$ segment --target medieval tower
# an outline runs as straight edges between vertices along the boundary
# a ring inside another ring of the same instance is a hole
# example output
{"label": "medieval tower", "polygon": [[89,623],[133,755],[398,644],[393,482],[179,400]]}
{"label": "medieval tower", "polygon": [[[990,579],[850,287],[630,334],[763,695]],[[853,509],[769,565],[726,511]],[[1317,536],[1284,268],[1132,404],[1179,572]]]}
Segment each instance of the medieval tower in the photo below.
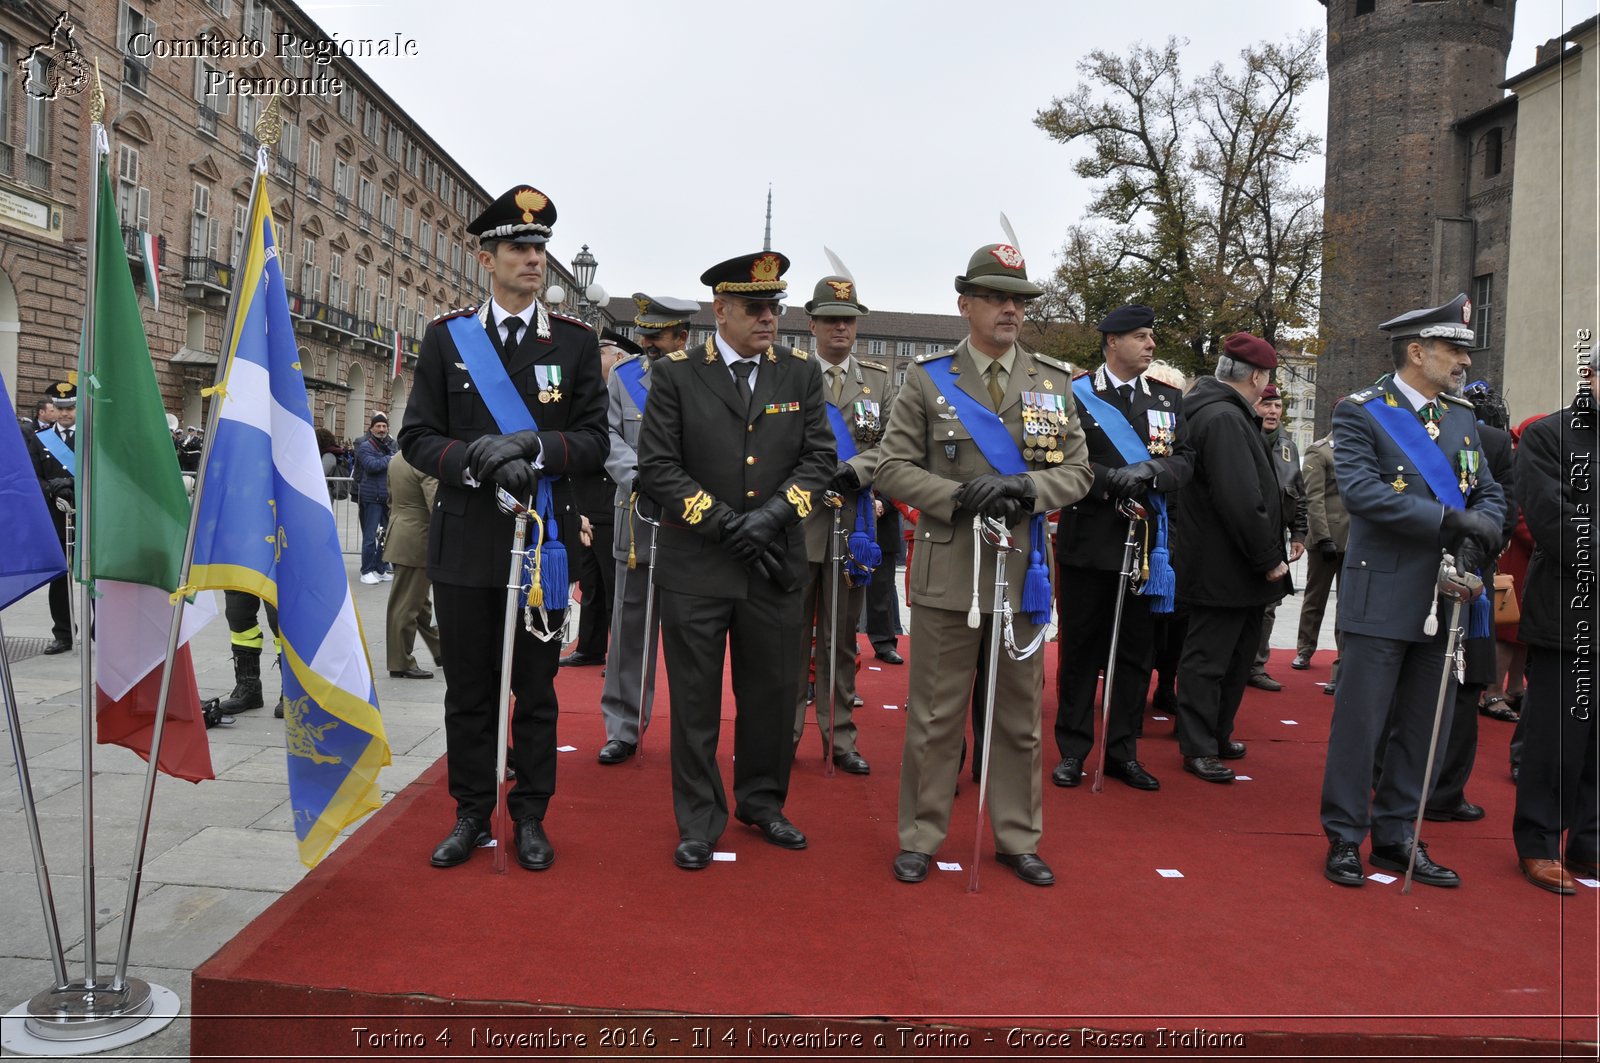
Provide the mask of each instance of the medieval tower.
{"label": "medieval tower", "polygon": [[[1516,0],[1320,0],[1326,8],[1329,89],[1325,193],[1326,242],[1321,311],[1324,352],[1318,363],[1317,432],[1326,431],[1335,399],[1363,387],[1392,368],[1388,345],[1377,324],[1407,310],[1440,304],[1465,291],[1480,303],[1478,288],[1495,304],[1503,301],[1515,102],[1502,89],[1512,36]],[[1486,326],[1475,351],[1472,378],[1488,376],[1497,383],[1504,336],[1492,343]]]}

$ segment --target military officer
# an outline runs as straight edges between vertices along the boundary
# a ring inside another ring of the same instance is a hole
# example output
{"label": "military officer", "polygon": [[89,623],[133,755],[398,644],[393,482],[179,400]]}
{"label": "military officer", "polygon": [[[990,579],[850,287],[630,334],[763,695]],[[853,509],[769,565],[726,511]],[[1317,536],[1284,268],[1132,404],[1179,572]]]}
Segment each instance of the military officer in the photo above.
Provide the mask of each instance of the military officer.
{"label": "military officer", "polygon": [[[1052,560],[1038,515],[1082,499],[1094,482],[1082,429],[1070,397],[1070,369],[1066,364],[1025,350],[1017,343],[1026,303],[1043,291],[1028,279],[1023,255],[1010,244],[979,247],[955,283],[959,311],[969,324],[970,334],[950,353],[921,356],[897,394],[880,458],[875,485],[887,495],[921,510],[910,574],[913,655],[899,802],[899,852],[892,871],[903,882],[921,882],[948,831],[967,714],[993,614],[976,629],[967,626],[976,588],[979,611],[992,610],[996,552],[984,547],[974,573],[974,515],[1002,519],[1028,546],[1007,559],[1012,601],[1043,595],[1043,612],[1017,615],[1017,639],[1025,643],[1048,618],[1050,589],[1026,578],[1031,553],[1039,569]],[[1042,829],[1041,696],[1044,666],[1038,653],[1016,662],[1002,652],[997,675],[988,791],[997,858],[1031,885],[1049,886],[1055,877],[1037,851]]]}
{"label": "military officer", "polygon": [[[1349,533],[1349,522],[1333,468],[1333,432],[1308,445],[1302,470],[1307,500],[1308,541],[1312,544],[1308,557],[1307,578],[1297,636],[1297,653],[1290,666],[1296,670],[1308,670],[1315,650],[1330,592],[1341,568]],[[1337,655],[1323,693],[1333,697],[1339,672]],[[1335,631],[1336,647],[1342,648],[1343,635]]]}
{"label": "military officer", "polygon": [[[457,825],[431,855],[434,867],[459,865],[489,838],[487,823],[496,803],[497,720],[506,578],[514,521],[496,506],[496,485],[541,508],[546,538],[555,536],[570,550],[578,545],[579,523],[567,477],[600,471],[606,454],[605,403],[597,339],[588,326],[549,311],[537,298],[544,285],[547,241],[557,212],[548,197],[529,185],[517,185],[503,194],[466,228],[480,239],[479,261],[493,278],[493,294],[479,309],[452,312],[435,321],[425,333],[400,442],[410,465],[439,481],[430,529],[427,561],[446,671],[445,722],[450,793],[456,802]],[[515,697],[511,759],[516,779],[507,803],[516,825],[515,855],[525,869],[549,868],[555,852],[541,824],[555,787],[558,640],[538,641],[519,623],[515,624],[511,684]]]}
{"label": "military officer", "polygon": [[[612,555],[616,565],[611,635],[611,655],[601,698],[601,710],[607,739],[597,758],[604,765],[620,764],[635,754],[640,738],[640,683],[646,649],[659,635],[659,614],[652,618],[652,630],[645,632],[645,607],[649,578],[648,561],[655,534],[654,528],[637,517],[634,500],[645,502],[647,514],[653,507],[637,491],[639,435],[651,387],[654,362],[663,354],[686,348],[690,318],[701,308],[696,301],[635,294],[634,334],[640,353],[615,365],[607,382],[607,402],[610,448],[605,467],[617,486]],[[648,728],[654,694],[654,672],[645,680],[643,725]]]}
{"label": "military officer", "polygon": [[[1434,613],[1441,547],[1456,556],[1458,568],[1476,570],[1498,551],[1505,500],[1483,458],[1472,405],[1454,395],[1463,386],[1473,337],[1470,305],[1464,294],[1446,305],[1406,313],[1379,326],[1390,334],[1395,373],[1335,406],[1335,472],[1351,522],[1341,586],[1338,626],[1345,636],[1341,674],[1335,698],[1321,801],[1321,820],[1330,844],[1323,873],[1331,882],[1352,887],[1365,883],[1358,846],[1371,830],[1373,866],[1403,873],[1415,847],[1415,880],[1434,886],[1459,886],[1457,873],[1434,862],[1412,833],[1424,783],[1423,773],[1444,664],[1449,609],[1440,602],[1438,632],[1430,634],[1424,622]],[[1377,748],[1387,729],[1389,738],[1375,779],[1373,770]],[[1439,740],[1448,742],[1448,716]]]}
{"label": "military officer", "polygon": [[[821,278],[805,307],[816,344],[828,415],[841,458],[828,487],[840,495],[841,507],[817,506],[804,521],[808,567],[802,616],[803,631],[798,646],[802,673],[812,656],[814,629],[817,725],[827,743],[828,684],[832,683],[833,724],[832,747],[825,752],[841,770],[853,774],[870,774],[870,766],[857,747],[857,730],[853,718],[857,618],[861,615],[875,557],[882,558],[875,531],[874,498],[870,490],[879,455],[890,380],[888,366],[852,355],[859,319],[867,313],[853,279],[841,275]],[[803,689],[796,698],[794,738],[798,748],[806,718],[806,700]],[[846,544],[849,556],[838,565],[838,583],[833,582],[832,556]],[[834,541],[835,511],[848,543]]]}
{"label": "military officer", "polygon": [[1106,746],[1106,773],[1138,790],[1156,791],[1161,784],[1137,759],[1136,743],[1153,661],[1152,597],[1134,590],[1122,575],[1129,520],[1116,509],[1118,499],[1134,496],[1147,503],[1150,517],[1141,530],[1137,559],[1143,567],[1154,547],[1165,547],[1152,493],[1165,497],[1190,482],[1194,459],[1183,430],[1182,390],[1144,375],[1155,350],[1153,309],[1137,304],[1118,307],[1099,322],[1104,365],[1074,384],[1074,400],[1085,435],[1094,483],[1086,497],[1062,509],[1055,547],[1063,648],[1058,674],[1055,738],[1062,759],[1051,775],[1056,786],[1077,787],[1094,738],[1096,686],[1108,655],[1118,593],[1124,601]]}
{"label": "military officer", "polygon": [[[76,385],[70,380],[52,385],[44,398],[56,415],[47,423],[41,420],[39,429],[27,441],[27,448],[49,506],[50,517],[65,552],[67,548],[66,524],[68,511],[75,506],[75,437]],[[42,652],[48,655],[64,653],[71,649],[74,631],[70,599],[70,577],[65,574],[50,582],[48,590],[48,604],[52,619],[52,639]],[[43,401],[39,409],[46,409]]]}
{"label": "military officer", "polygon": [[837,463],[824,406],[822,381],[805,352],[773,345],[788,258],[770,250],[729,259],[705,271],[700,280],[713,289],[716,332],[702,347],[670,354],[657,363],[639,442],[640,487],[663,508],[656,572],[671,698],[671,735],[674,808],[681,838],[673,859],[684,870],[704,869],[727,822],[729,808],[715,757],[721,722],[722,664],[731,649],[736,711],[734,730],[734,815],[778,847],[804,849],[808,840],[783,814],[793,753],[793,708],[801,680],[795,648],[801,637],[801,598],[806,562],[802,521],[820,501]]}

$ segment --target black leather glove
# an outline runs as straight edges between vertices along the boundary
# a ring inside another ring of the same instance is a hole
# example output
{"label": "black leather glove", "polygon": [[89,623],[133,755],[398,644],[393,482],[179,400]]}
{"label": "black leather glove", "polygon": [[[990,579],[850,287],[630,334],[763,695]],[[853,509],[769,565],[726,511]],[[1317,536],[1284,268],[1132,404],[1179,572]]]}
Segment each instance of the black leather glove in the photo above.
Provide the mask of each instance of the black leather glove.
{"label": "black leather glove", "polygon": [[959,509],[983,515],[992,515],[990,512],[1007,493],[1007,477],[994,473],[985,473],[959,486],[953,493],[952,498]]}
{"label": "black leather glove", "polygon": [[1111,470],[1107,473],[1106,486],[1109,496],[1113,498],[1128,498],[1141,496],[1147,493],[1155,483],[1160,469],[1152,462],[1139,462],[1134,464]]}
{"label": "black leather glove", "polygon": [[1460,546],[1455,554],[1456,569],[1458,573],[1481,573],[1491,556],[1475,539],[1470,536]]}
{"label": "black leather glove", "polygon": [[505,488],[519,502],[528,505],[528,501],[539,488],[539,472],[525,461],[513,461],[501,466],[494,471],[494,482]]}
{"label": "black leather glove", "polygon": [[781,583],[786,568],[785,561],[787,552],[786,543],[780,539],[769,544],[756,559],[755,563],[752,567],[763,576],[774,583]]}
{"label": "black leather glove", "polygon": [[1020,473],[1005,477],[1005,494],[1009,498],[1025,504],[1027,510],[1031,512],[1035,504],[1037,497],[1036,485],[1030,475],[1024,473]]}
{"label": "black leather glove", "polygon": [[1486,554],[1497,548],[1502,536],[1500,525],[1483,513],[1446,507],[1441,522],[1440,545],[1458,550],[1464,540],[1471,537]]}
{"label": "black leather glove", "polygon": [[995,511],[983,514],[1000,520],[1007,528],[1011,528],[1032,515],[1034,506],[1031,499],[1026,500],[1009,496],[1003,496],[995,508]]}
{"label": "black leather glove", "polygon": [[481,437],[468,445],[466,451],[467,468],[472,476],[481,483],[493,481],[499,482],[495,474],[504,465],[517,460],[530,461],[539,454],[538,434],[530,429],[505,435],[490,435]]}
{"label": "black leather glove", "polygon": [[755,510],[746,512],[731,532],[725,527],[723,541],[731,555],[742,564],[754,565],[761,554],[795,518],[795,510],[783,497],[775,497]]}
{"label": "black leather glove", "polygon": [[1329,537],[1318,541],[1315,547],[1324,562],[1332,562],[1336,560],[1339,552],[1335,541]]}
{"label": "black leather glove", "polygon": [[74,502],[75,490],[74,480],[70,477],[52,478],[44,483],[44,487],[47,496],[52,499],[64,499],[70,503]]}
{"label": "black leather glove", "polygon": [[840,493],[858,491],[862,485],[857,472],[848,463],[840,461],[828,485],[828,490]]}

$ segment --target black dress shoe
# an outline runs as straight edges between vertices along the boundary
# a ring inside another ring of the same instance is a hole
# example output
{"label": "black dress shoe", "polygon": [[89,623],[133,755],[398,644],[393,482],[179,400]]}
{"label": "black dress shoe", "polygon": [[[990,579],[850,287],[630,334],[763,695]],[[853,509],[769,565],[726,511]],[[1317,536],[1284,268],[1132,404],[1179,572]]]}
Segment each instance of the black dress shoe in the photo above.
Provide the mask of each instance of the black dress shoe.
{"label": "black dress shoe", "polygon": [[923,881],[928,875],[931,859],[929,854],[910,851],[901,851],[895,858],[892,865],[894,875],[899,881],[911,883]]}
{"label": "black dress shoe", "polygon": [[[1447,888],[1460,886],[1460,879],[1455,871],[1437,864],[1428,856],[1426,842],[1415,842],[1416,854],[1413,872],[1413,879],[1424,884]],[[1368,860],[1373,866],[1403,874],[1406,870],[1412,841],[1388,846],[1373,846]]]}
{"label": "black dress shoe", "polygon": [[1036,854],[1007,854],[997,853],[996,858],[1003,865],[1011,868],[1023,881],[1035,886],[1052,886],[1055,882],[1055,876],[1046,863]]}
{"label": "black dress shoe", "polygon": [[793,851],[807,848],[807,840],[804,834],[781,815],[763,822],[757,822],[741,819],[741,821],[760,830],[767,842]]}
{"label": "black dress shoe", "polygon": [[587,666],[602,665],[606,662],[604,655],[595,656],[578,652],[559,658],[559,666],[565,667],[570,666]]}
{"label": "black dress shoe", "polygon": [[1235,773],[1214,756],[1183,758],[1183,769],[1207,782],[1220,783],[1231,783],[1235,778]]}
{"label": "black dress shoe", "polygon": [[1135,759],[1123,762],[1108,762],[1105,771],[1106,776],[1120,779],[1133,788],[1146,791],[1155,791],[1160,789],[1160,782],[1145,770],[1141,763]]}
{"label": "black dress shoe", "polygon": [[1241,759],[1247,754],[1247,748],[1244,743],[1236,741],[1231,741],[1224,743],[1220,743],[1217,755],[1218,759],[1227,760]]}
{"label": "black dress shoe", "polygon": [[433,851],[430,862],[433,866],[442,868],[459,865],[467,860],[474,849],[489,844],[491,837],[484,821],[469,817],[460,817],[449,835]]}
{"label": "black dress shoe", "polygon": [[1343,886],[1358,887],[1364,885],[1365,879],[1360,859],[1359,847],[1356,843],[1342,842],[1334,842],[1330,846],[1324,869],[1324,875],[1329,881]]}
{"label": "black dress shoe", "polygon": [[56,655],[70,651],[71,647],[71,643],[58,638],[53,640],[41,651],[47,655]]}
{"label": "black dress shoe", "polygon": [[1176,710],[1177,704],[1175,692],[1172,688],[1160,687],[1155,692],[1151,701],[1151,711],[1165,715],[1172,715]]}
{"label": "black dress shoe", "polygon": [[1067,757],[1062,759],[1053,771],[1051,778],[1053,783],[1060,787],[1071,788],[1080,785],[1083,773],[1082,759],[1075,757]]}
{"label": "black dress shoe", "polygon": [[864,700],[858,695],[852,696],[851,703],[851,708],[859,708],[864,706]]}
{"label": "black dress shoe", "polygon": [[876,651],[876,655],[877,659],[891,665],[903,665],[905,662],[903,658],[894,647]]}
{"label": "black dress shoe", "polygon": [[709,842],[693,839],[684,839],[675,849],[673,857],[675,864],[682,869],[691,870],[698,870],[706,868],[712,860],[712,847]]}
{"label": "black dress shoe", "polygon": [[1332,696],[1336,695],[1336,682],[1330,681],[1324,687],[1323,692],[1325,695]]}
{"label": "black dress shoe", "polygon": [[1424,817],[1428,821],[1443,822],[1456,821],[1471,822],[1483,819],[1485,815],[1484,809],[1471,803],[1463,798],[1458,805],[1451,808],[1439,810],[1430,808],[1425,810]]}
{"label": "black dress shoe", "polygon": [[540,871],[552,866],[555,854],[553,848],[542,828],[542,824],[538,819],[528,818],[516,823],[516,843],[517,859],[520,865],[529,871]]}
{"label": "black dress shoe", "polygon": [[1249,686],[1271,692],[1277,692],[1282,690],[1282,685],[1276,680],[1265,672],[1258,672],[1250,675],[1246,681]]}
{"label": "black dress shoe", "polygon": [[413,667],[413,668],[402,670],[390,670],[390,677],[400,679],[432,679],[435,673],[419,668]]}
{"label": "black dress shoe", "polygon": [[848,753],[834,757],[833,762],[836,767],[849,774],[864,775],[870,774],[870,765],[859,752],[853,751]]}
{"label": "black dress shoe", "polygon": [[611,740],[604,744],[598,755],[598,762],[604,765],[613,765],[621,763],[633,756],[636,751],[636,745],[618,740]]}

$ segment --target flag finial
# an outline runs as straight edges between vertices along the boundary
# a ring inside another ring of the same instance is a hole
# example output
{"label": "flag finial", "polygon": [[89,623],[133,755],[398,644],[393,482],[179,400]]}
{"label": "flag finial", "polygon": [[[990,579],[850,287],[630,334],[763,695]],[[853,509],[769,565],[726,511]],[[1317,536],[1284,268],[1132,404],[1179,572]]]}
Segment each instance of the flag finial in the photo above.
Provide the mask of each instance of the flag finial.
{"label": "flag finial", "polygon": [[275,147],[281,135],[282,122],[279,106],[279,96],[275,93],[271,96],[267,106],[256,120],[254,132],[258,142],[269,147]]}
{"label": "flag finial", "polygon": [[105,98],[99,70],[98,57],[96,57],[94,63],[94,79],[90,95],[90,118],[92,123],[102,124],[105,110]]}

